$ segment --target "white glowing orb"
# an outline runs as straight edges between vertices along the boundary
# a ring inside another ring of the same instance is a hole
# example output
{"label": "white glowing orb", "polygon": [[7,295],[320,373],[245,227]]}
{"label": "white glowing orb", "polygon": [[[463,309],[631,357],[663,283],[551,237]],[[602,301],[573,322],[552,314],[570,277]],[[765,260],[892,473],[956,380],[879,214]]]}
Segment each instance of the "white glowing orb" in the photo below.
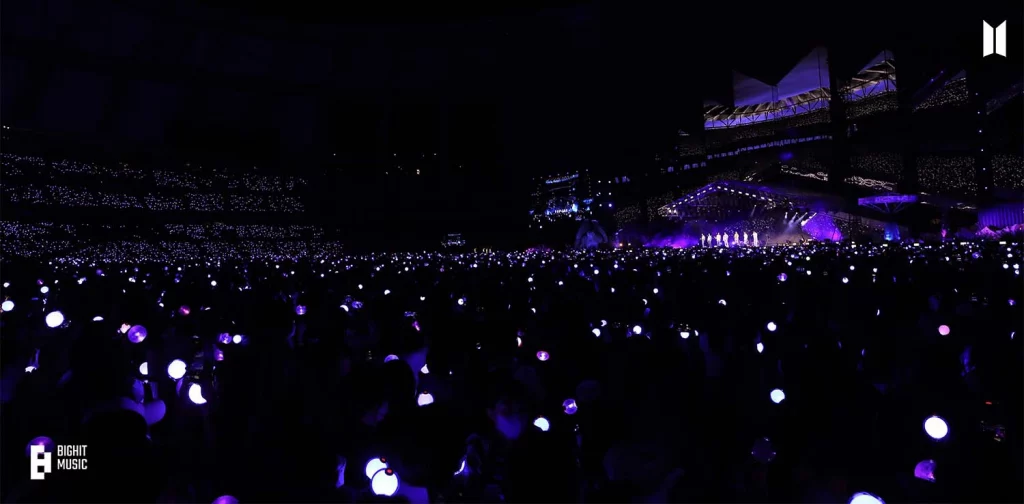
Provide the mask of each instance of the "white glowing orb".
{"label": "white glowing orb", "polygon": [[140,364],[138,369],[140,374],[144,376],[148,376],[148,362],[144,362]]}
{"label": "white glowing orb", "polygon": [[421,296],[419,297],[420,301],[425,301],[426,297],[425,299],[425,296]]}
{"label": "white glowing orb", "polygon": [[397,355],[390,354],[392,355],[387,355],[384,359],[384,361],[385,363],[400,359],[399,358]]}
{"label": "white glowing orb", "polygon": [[388,295],[392,292],[388,289],[385,289],[384,291],[384,295]]}
{"label": "white glowing orb", "polygon": [[718,302],[718,304],[723,306],[727,306],[726,300],[722,299],[721,298]]}
{"label": "white glowing orb", "polygon": [[559,286],[563,286],[564,285],[563,281],[559,281],[558,284]]}
{"label": "white glowing orb", "polygon": [[634,325],[632,329],[633,334],[637,335],[641,334],[643,329],[642,328],[640,325]]}
{"label": "white glowing orb", "polygon": [[363,285],[362,284],[358,284],[357,287],[360,291],[361,290],[363,289]]}
{"label": "white glowing orb", "polygon": [[168,365],[167,370],[168,374],[171,379],[176,380],[181,379],[185,375],[187,370],[187,366],[185,362],[179,359],[175,359]]}
{"label": "white glowing orb", "polygon": [[550,429],[550,423],[546,418],[542,417],[538,417],[538,418],[534,420],[533,425],[541,430],[541,431],[546,432]]}
{"label": "white glowing orb", "polygon": [[103,321],[105,319],[101,316],[96,316],[91,320],[95,322]]}
{"label": "white glowing orb", "polygon": [[683,330],[685,331],[680,331],[680,337],[683,339],[687,339],[690,337],[690,333],[691,332]]}
{"label": "white glowing orb", "polygon": [[848,284],[849,283],[849,279],[847,277],[843,277],[842,279],[842,283],[844,284]]}
{"label": "white glowing orb", "polygon": [[658,294],[659,293],[659,289],[658,288],[654,288],[653,291],[654,294]]}
{"label": "white glowing orb", "polygon": [[763,343],[759,342],[756,345],[756,349],[759,354],[763,352],[764,351],[764,347]]}
{"label": "white glowing orb", "polygon": [[188,392],[188,396],[190,400],[193,404],[200,405],[204,404],[208,401],[202,396],[202,387],[198,384],[194,383],[190,385]]}
{"label": "white glowing orb", "polygon": [[5,311],[3,312],[8,312],[13,310],[15,306],[14,302],[10,300],[6,300],[1,303],[0,304],[0,310]]}
{"label": "white glowing orb", "polygon": [[427,364],[425,364],[421,367],[420,372],[420,373],[425,374],[429,374],[430,372]]}
{"label": "white glowing orb", "polygon": [[377,472],[382,470],[388,468],[388,465],[385,457],[377,457],[369,460],[365,467],[365,474],[368,479],[372,479]]}
{"label": "white glowing orb", "polygon": [[593,328],[591,332],[593,333],[595,337],[600,337],[601,335],[601,330],[598,328]]}
{"label": "white glowing orb", "polygon": [[461,306],[465,304],[465,298],[460,298],[457,300],[457,304]]}
{"label": "white glowing orb", "polygon": [[930,416],[924,423],[924,428],[927,434],[932,438],[936,440],[940,440],[944,438],[948,435],[949,429],[945,420],[937,416]]}
{"label": "white glowing orb", "polygon": [[59,311],[55,311],[46,315],[45,320],[46,325],[51,328],[55,328],[59,326],[64,323],[64,318],[63,314]]}
{"label": "white glowing orb", "polygon": [[217,286],[217,282],[215,280],[211,281],[211,287],[215,287]]}
{"label": "white glowing orb", "polygon": [[340,308],[347,313],[348,311],[349,313],[349,308],[347,305],[343,304],[339,306],[341,307]]}
{"label": "white glowing orb", "polygon": [[521,347],[522,345],[522,339],[519,337],[517,337],[517,347]]}
{"label": "white glowing orb", "polygon": [[537,359],[541,361],[545,361],[549,360],[550,356],[546,351],[541,350],[536,353],[536,355]]}
{"label": "white glowing orb", "polygon": [[371,478],[371,487],[375,495],[392,497],[397,491],[399,487],[399,479],[392,469],[388,468],[379,471]]}
{"label": "white glowing orb", "polygon": [[949,326],[945,325],[940,325],[938,329],[939,334],[942,336],[947,336],[951,333]]}
{"label": "white glowing orb", "polygon": [[882,499],[872,494],[865,492],[858,492],[852,496],[848,503],[849,504],[885,504]]}
{"label": "white glowing orb", "polygon": [[236,344],[240,344],[241,343],[243,339],[241,335],[234,335],[232,338],[232,342]]}
{"label": "white glowing orb", "polygon": [[777,404],[781,403],[786,397],[785,393],[780,389],[775,389],[770,392],[770,397],[773,402]]}
{"label": "white glowing orb", "polygon": [[773,332],[777,329],[777,325],[773,322],[769,322],[766,327],[767,327],[768,331]]}
{"label": "white glowing orb", "polygon": [[533,277],[528,277],[527,281],[528,283],[532,283],[533,281]]}
{"label": "white glowing orb", "polygon": [[425,391],[419,395],[417,399],[417,403],[420,407],[432,404],[434,401],[434,397],[428,392]]}
{"label": "white glowing orb", "polygon": [[48,293],[50,289],[46,286],[44,286],[40,288],[40,292],[43,294],[47,294]]}

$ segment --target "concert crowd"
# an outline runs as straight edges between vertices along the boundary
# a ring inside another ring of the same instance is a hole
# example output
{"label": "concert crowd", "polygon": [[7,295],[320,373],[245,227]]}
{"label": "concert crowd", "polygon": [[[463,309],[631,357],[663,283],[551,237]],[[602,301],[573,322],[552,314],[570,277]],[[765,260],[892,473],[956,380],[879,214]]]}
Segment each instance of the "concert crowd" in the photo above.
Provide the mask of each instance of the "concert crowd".
{"label": "concert crowd", "polygon": [[[1021,502],[1021,285],[1019,242],[869,243],[810,243],[788,246],[466,254],[310,255],[242,261],[211,249],[186,260],[95,250],[93,256],[61,261],[5,261],[2,273],[2,492],[4,502],[610,502]],[[56,471],[31,481],[26,461],[31,444],[83,444],[89,447],[88,471]]]}

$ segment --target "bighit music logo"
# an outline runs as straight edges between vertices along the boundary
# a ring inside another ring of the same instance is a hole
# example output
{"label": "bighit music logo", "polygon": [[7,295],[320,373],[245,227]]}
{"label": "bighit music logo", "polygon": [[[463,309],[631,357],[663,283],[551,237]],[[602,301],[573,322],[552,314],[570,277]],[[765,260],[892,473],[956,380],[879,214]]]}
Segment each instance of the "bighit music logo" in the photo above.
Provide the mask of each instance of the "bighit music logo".
{"label": "bighit music logo", "polygon": [[[87,458],[87,445],[56,445],[57,451],[57,470],[86,470],[88,465]],[[30,450],[30,474],[31,480],[44,480],[46,474],[52,473],[52,453],[46,451],[45,445],[31,445]]]}

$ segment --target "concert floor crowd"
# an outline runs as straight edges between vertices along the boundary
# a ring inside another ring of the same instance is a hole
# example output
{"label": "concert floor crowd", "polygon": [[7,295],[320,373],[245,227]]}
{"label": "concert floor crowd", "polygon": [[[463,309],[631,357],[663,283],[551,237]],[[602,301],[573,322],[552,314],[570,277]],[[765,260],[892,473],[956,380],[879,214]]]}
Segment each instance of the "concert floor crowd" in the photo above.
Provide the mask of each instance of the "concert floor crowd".
{"label": "concert floor crowd", "polygon": [[[1015,242],[869,243],[842,242],[758,247],[468,254],[395,254],[249,262],[208,257],[184,263],[8,262],[2,268],[2,497],[4,502],[632,502],[1022,502],[1022,321],[1021,245]],[[31,444],[89,446],[87,470],[53,471],[42,480],[30,480],[29,448]]]}

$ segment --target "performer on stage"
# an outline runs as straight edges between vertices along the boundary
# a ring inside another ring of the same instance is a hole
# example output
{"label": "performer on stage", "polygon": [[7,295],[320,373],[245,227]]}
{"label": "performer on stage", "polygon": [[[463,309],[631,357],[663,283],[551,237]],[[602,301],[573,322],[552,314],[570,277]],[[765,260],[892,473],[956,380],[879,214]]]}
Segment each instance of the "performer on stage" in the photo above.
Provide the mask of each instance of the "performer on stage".
{"label": "performer on stage", "polygon": [[700,239],[701,244],[702,248],[705,244],[705,236],[702,232]]}
{"label": "performer on stage", "polygon": [[743,245],[747,245],[748,243],[748,234],[749,233],[745,232],[743,234]]}
{"label": "performer on stage", "polygon": [[734,245],[738,245],[739,243],[739,235],[738,231],[736,232],[734,232],[733,243]]}
{"label": "performer on stage", "polygon": [[716,234],[715,237],[716,246],[719,246],[721,243],[721,234],[719,233],[720,234]]}
{"label": "performer on stage", "polygon": [[758,240],[758,236],[757,232],[753,232],[752,235],[753,245],[756,246],[754,247],[759,246]]}
{"label": "performer on stage", "polygon": [[725,233],[723,233],[723,243],[725,247],[729,247],[729,236],[727,232]]}

